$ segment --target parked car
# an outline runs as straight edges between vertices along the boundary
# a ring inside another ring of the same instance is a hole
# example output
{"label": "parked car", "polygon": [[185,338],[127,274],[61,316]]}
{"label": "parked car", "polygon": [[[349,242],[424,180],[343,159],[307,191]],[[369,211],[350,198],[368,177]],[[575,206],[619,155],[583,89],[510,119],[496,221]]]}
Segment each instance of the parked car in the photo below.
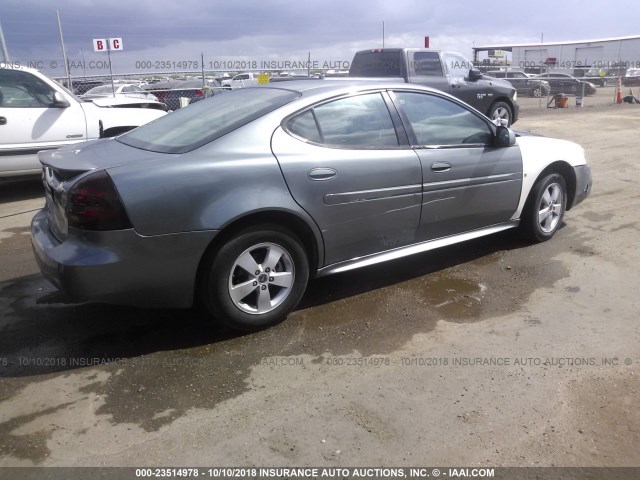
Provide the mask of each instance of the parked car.
{"label": "parked car", "polygon": [[617,84],[618,78],[624,76],[627,67],[625,62],[613,62],[609,64],[599,66],[595,66],[589,69],[579,68],[574,69],[574,76],[577,78],[584,78],[584,80],[596,85],[603,87],[607,86],[609,84]]}
{"label": "parked car", "polygon": [[105,98],[94,101],[83,101],[60,85],[36,70],[20,67],[6,68],[0,68],[0,176],[15,176],[41,173],[42,168],[36,157],[38,151],[57,148],[64,145],[73,144],[86,140],[117,135],[162,116],[166,112],[153,108],[138,108],[150,102],[131,98]]}
{"label": "parked car", "polygon": [[230,79],[226,79],[222,81],[222,87],[229,89],[246,88],[244,87],[257,86],[258,84],[258,73],[248,72],[250,73],[242,73],[237,75]]}
{"label": "parked car", "polygon": [[568,74],[551,72],[553,73],[546,73],[534,76],[532,79],[541,79],[547,81],[550,87],[550,93],[555,95],[561,93],[575,95],[580,95],[584,90],[584,95],[596,95],[596,86],[592,83],[579,80]]}
{"label": "parked car", "polygon": [[513,85],[516,89],[519,95],[529,96],[534,97],[547,96],[550,91],[549,83],[540,79],[530,79],[528,75],[523,72],[515,71],[505,72],[507,71],[488,71],[485,75],[489,77],[498,78],[506,80]]}
{"label": "parked car", "polygon": [[136,98],[154,101],[159,101],[156,96],[137,85],[131,84],[117,84],[113,85],[109,84],[107,85],[103,85],[92,88],[79,98],[85,99],[89,99],[109,97],[119,97]]}
{"label": "parked car", "polygon": [[531,241],[548,241],[561,226],[564,213],[582,201],[591,191],[591,174],[581,147],[571,142],[537,136],[519,136],[457,99],[437,90],[411,84],[370,81],[308,80],[236,90],[209,98],[120,136],[39,154],[47,196],[46,206],[33,219],[31,231],[36,260],[45,276],[73,297],[122,304],[162,307],[190,307],[197,297],[213,317],[235,328],[252,331],[281,321],[300,301],[310,278],[351,270],[518,227]]}
{"label": "parked car", "polygon": [[206,80],[204,87],[202,79],[196,80],[188,80],[176,81],[169,84],[167,90],[162,91],[162,99],[169,110],[176,110],[181,107],[180,98],[184,98],[188,99],[188,104],[194,103],[201,100],[222,93],[223,90],[219,82],[215,80]]}
{"label": "parked car", "polygon": [[627,87],[640,86],[640,68],[629,68],[626,73],[622,80],[622,84]]}
{"label": "parked car", "polygon": [[[75,95],[80,96],[84,94],[89,90],[95,87],[103,85],[106,83],[104,80],[73,80],[72,83],[72,90]],[[65,87],[68,88],[66,79],[62,79],[57,81]]]}

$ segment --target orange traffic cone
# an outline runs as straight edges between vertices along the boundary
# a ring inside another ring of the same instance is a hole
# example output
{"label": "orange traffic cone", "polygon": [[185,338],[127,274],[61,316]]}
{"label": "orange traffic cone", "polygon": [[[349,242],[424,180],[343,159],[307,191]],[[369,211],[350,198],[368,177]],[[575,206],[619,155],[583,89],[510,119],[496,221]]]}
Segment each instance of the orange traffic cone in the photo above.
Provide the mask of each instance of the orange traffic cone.
{"label": "orange traffic cone", "polygon": [[622,97],[621,86],[622,88],[621,82],[621,78],[618,79],[618,84],[616,98],[617,103],[620,104],[622,103]]}

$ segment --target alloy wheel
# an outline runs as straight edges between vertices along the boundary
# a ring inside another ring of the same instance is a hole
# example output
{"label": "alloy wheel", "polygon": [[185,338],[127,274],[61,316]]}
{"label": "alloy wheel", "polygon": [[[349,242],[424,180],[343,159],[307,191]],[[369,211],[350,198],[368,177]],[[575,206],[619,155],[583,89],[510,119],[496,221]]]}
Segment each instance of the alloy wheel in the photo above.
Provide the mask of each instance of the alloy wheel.
{"label": "alloy wheel", "polygon": [[235,260],[229,276],[228,289],[230,297],[234,305],[244,312],[251,314],[262,314],[272,311],[285,301],[291,292],[295,278],[294,263],[290,254],[282,247],[274,243],[267,242],[255,245],[247,249]]}
{"label": "alloy wheel", "polygon": [[562,214],[563,204],[563,196],[562,187],[557,183],[552,183],[546,187],[544,194],[542,196],[538,210],[538,219],[541,230],[546,233],[552,232],[557,226]]}

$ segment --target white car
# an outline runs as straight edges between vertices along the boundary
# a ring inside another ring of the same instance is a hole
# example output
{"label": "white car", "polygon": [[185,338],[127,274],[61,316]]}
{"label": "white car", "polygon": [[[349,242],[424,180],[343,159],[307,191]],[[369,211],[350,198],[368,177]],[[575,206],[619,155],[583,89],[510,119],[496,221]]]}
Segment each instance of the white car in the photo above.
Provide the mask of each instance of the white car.
{"label": "white car", "polygon": [[140,99],[126,98],[104,98],[93,101],[83,101],[55,82],[36,70],[23,67],[0,68],[0,177],[6,177],[41,173],[42,168],[37,158],[37,152],[92,139],[114,136],[144,124],[166,114],[164,110],[153,108],[138,108],[152,102]]}
{"label": "white car", "polygon": [[86,99],[92,99],[110,97],[119,97],[145,99],[145,100],[158,101],[157,97],[151,93],[134,84],[114,84],[116,85],[107,84],[92,88],[79,98]]}

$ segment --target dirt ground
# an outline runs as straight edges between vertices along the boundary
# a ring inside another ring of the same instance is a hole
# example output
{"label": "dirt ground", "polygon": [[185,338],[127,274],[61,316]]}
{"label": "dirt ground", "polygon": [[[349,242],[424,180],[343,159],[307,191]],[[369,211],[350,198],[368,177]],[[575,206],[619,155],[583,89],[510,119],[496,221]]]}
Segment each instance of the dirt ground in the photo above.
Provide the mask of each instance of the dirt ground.
{"label": "dirt ground", "polygon": [[0,466],[428,466],[640,466],[640,332],[639,311],[640,149],[640,105],[611,105],[613,89],[599,89],[597,97],[587,97],[584,109],[538,109],[538,99],[520,99],[522,110],[516,129],[572,140],[584,145],[595,177],[592,196],[565,216],[565,224],[550,243],[527,245],[506,233],[371,268],[313,281],[299,309],[282,324],[263,332],[242,336],[221,330],[194,311],[150,310],[70,302],[40,276],[31,252],[28,226],[34,210],[43,204],[38,180],[0,184]]}

